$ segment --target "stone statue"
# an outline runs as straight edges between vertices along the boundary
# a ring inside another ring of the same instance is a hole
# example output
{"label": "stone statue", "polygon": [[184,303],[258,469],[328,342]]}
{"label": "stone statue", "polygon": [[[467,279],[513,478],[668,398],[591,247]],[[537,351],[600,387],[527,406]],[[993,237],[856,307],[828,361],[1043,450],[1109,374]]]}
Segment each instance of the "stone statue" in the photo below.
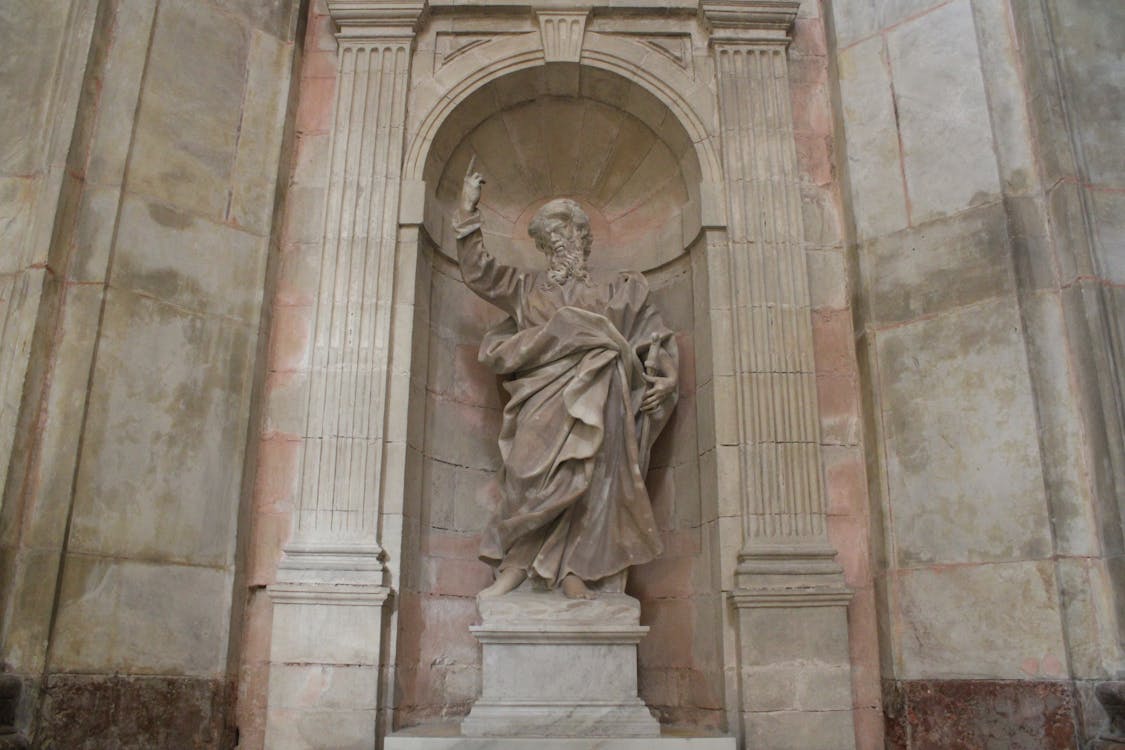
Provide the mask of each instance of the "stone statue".
{"label": "stone statue", "polygon": [[475,169],[475,156],[466,174],[455,224],[462,277],[472,291],[510,316],[484,334],[479,359],[501,375],[510,398],[504,409],[499,445],[503,463],[495,478],[499,505],[482,538],[480,557],[498,568],[497,580],[479,594],[485,598],[501,596],[517,587],[530,575],[578,600],[595,596],[588,586],[658,557],[663,548],[644,481],[651,446],[668,420],[677,400],[678,353],[673,336],[651,301],[646,279],[638,272],[606,272],[586,267],[592,241],[589,218],[575,201],[554,199],[537,211],[528,231],[548,260],[548,270],[525,270],[499,264],[484,248],[478,204],[484,179]]}

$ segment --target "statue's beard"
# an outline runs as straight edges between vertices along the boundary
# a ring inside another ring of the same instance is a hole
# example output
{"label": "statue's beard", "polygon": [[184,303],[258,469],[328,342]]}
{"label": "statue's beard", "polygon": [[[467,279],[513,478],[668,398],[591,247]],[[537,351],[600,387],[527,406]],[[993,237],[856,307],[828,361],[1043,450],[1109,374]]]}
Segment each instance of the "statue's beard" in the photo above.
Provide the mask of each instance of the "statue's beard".
{"label": "statue's beard", "polygon": [[586,266],[586,257],[581,246],[578,241],[570,241],[555,249],[550,256],[548,275],[549,279],[555,284],[562,285],[572,278],[582,281],[589,281],[589,275]]}

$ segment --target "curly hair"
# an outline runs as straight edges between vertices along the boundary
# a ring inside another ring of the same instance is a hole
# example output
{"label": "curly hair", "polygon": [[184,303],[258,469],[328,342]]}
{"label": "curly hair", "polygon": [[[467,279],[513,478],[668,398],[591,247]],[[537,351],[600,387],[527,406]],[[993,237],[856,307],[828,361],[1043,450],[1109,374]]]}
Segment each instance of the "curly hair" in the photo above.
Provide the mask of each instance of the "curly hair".
{"label": "curly hair", "polygon": [[539,209],[528,227],[528,233],[535,241],[537,247],[543,252],[549,255],[552,251],[549,242],[546,224],[550,219],[564,219],[572,225],[579,237],[584,256],[589,255],[593,237],[591,230],[589,218],[577,202],[564,198],[551,200]]}

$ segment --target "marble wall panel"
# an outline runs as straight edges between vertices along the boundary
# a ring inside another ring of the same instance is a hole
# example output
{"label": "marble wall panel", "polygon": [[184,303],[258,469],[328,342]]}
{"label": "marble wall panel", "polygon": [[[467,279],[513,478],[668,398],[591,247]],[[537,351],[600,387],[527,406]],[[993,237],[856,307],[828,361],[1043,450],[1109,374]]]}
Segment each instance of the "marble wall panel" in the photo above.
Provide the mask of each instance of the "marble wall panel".
{"label": "marble wall panel", "polygon": [[1000,294],[1015,292],[1015,280],[1010,268],[1006,211],[1003,202],[994,202],[956,215],[897,232],[888,233],[861,245],[860,260],[866,314],[871,324],[881,326],[896,324],[988,299]]}
{"label": "marble wall panel", "polygon": [[135,134],[129,176],[131,188],[181,210],[220,220],[226,216],[230,193],[229,187],[237,144],[251,38],[246,28],[211,10],[208,6],[184,0],[163,4],[157,14]]}
{"label": "marble wall panel", "polygon": [[1125,172],[1125,156],[1121,148],[1121,134],[1125,122],[1125,61],[1122,57],[1121,29],[1125,26],[1125,8],[1113,0],[1062,0],[1049,6],[1058,54],[1066,86],[1066,97],[1071,110],[1074,138],[1088,179],[1095,184],[1123,187]]}
{"label": "marble wall panel", "polygon": [[[1125,285],[1125,190],[1106,190],[1090,190],[1091,213],[1096,224],[1095,239],[1096,260],[1098,276],[1114,284]],[[1117,183],[1125,183],[1125,169]]]}
{"label": "marble wall panel", "polygon": [[240,323],[201,316],[128,292],[111,290],[108,296],[87,429],[73,513],[71,548],[89,553],[119,555],[220,566],[231,563],[241,464],[249,402],[249,379],[257,332]]}
{"label": "marble wall panel", "polygon": [[[838,57],[841,112],[848,149],[847,169],[851,183],[851,200],[854,207],[855,230],[860,239],[878,236],[907,226],[908,218],[901,154],[886,46],[882,37],[873,37],[841,51]],[[837,11],[838,24],[843,11]]]}
{"label": "marble wall panel", "polygon": [[971,562],[1045,558],[1052,553],[1051,538],[1041,474],[1035,420],[1017,309],[1011,301],[999,300],[881,333],[878,343],[882,419],[886,430],[887,476],[892,503],[890,521],[899,564]]}
{"label": "marble wall panel", "polygon": [[[72,553],[64,562],[59,611],[50,664],[52,671],[67,672],[223,676],[229,635],[229,594],[233,573],[214,568],[104,558]],[[156,611],[165,616],[154,617]]]}
{"label": "marble wall panel", "polygon": [[190,312],[228,317],[247,323],[255,322],[260,312],[266,257],[266,239],[222,223],[218,223],[150,201],[127,197],[121,207],[111,284],[156,299]]}
{"label": "marble wall panel", "polygon": [[896,113],[903,150],[903,161],[912,218],[919,222],[986,202],[1000,195],[1000,186],[970,0],[958,0],[887,31],[888,58],[894,84]]}
{"label": "marble wall panel", "polygon": [[893,573],[893,624],[901,636],[897,642],[896,673],[903,679],[938,678],[1056,679],[1067,676],[1066,650],[1060,618],[1056,573],[1050,561],[905,569]]}
{"label": "marble wall panel", "polygon": [[0,150],[0,175],[33,174],[42,168],[44,126],[51,100],[40,94],[51,88],[59,49],[63,42],[70,9],[73,4],[72,0],[47,0],[43,3],[6,5],[0,12],[0,33],[4,40],[0,61],[0,98],[10,103],[23,102],[25,106],[5,106],[0,114],[0,132],[8,133]]}

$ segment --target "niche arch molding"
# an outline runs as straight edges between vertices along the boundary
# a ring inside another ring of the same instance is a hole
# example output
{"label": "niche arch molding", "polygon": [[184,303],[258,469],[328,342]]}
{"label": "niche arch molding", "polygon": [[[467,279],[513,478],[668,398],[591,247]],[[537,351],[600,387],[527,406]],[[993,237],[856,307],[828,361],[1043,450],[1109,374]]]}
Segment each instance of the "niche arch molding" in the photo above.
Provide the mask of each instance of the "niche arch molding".
{"label": "niche arch molding", "polygon": [[[701,213],[710,218],[709,225],[720,226],[724,223],[722,163],[717,145],[718,115],[715,92],[700,79],[688,75],[683,69],[627,36],[587,31],[577,67],[604,71],[625,78],[664,106],[691,141],[700,173],[701,193]],[[407,118],[408,143],[403,164],[403,180],[417,184],[422,182],[439,129],[448,124],[451,114],[476,92],[500,79],[527,69],[544,67],[562,70],[568,63],[546,63],[539,32],[529,32],[495,39],[458,56],[412,92],[411,110],[418,114]],[[641,121],[646,103],[638,99],[624,105],[637,106]]]}

